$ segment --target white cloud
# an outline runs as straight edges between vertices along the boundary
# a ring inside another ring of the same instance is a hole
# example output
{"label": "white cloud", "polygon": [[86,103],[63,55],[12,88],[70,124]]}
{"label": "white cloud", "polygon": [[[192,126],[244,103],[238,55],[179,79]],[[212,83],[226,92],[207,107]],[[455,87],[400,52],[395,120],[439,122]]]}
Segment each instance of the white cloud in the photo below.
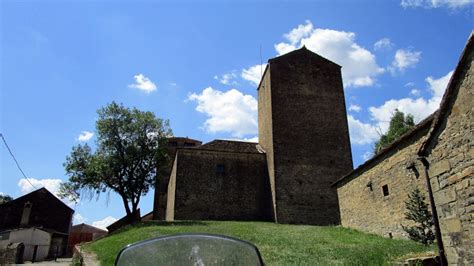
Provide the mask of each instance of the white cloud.
{"label": "white cloud", "polygon": [[214,75],[214,79],[218,80],[221,83],[225,85],[235,85],[238,83],[234,80],[237,78],[237,73],[236,75],[235,71],[231,71],[233,72],[226,73],[221,75],[220,77],[216,75],[215,77]]}
{"label": "white cloud", "polygon": [[78,141],[82,142],[86,142],[90,140],[94,135],[94,133],[87,131],[82,131],[82,132],[77,138]]}
{"label": "white cloud", "polygon": [[156,86],[150,79],[146,77],[142,74],[138,74],[134,76],[135,82],[136,83],[128,85],[128,87],[138,89],[143,91],[147,93],[151,93],[151,92],[156,90]]}
{"label": "white cloud", "polygon": [[261,78],[263,74],[264,69],[265,71],[266,64],[257,64],[247,69],[243,69],[241,73],[241,77],[246,80],[250,82],[256,86],[260,83]]}
{"label": "white cloud", "polygon": [[452,9],[456,9],[468,6],[474,2],[473,0],[402,0],[401,2],[401,6],[405,8],[413,8],[417,7],[428,8],[435,8],[446,7]]}
{"label": "white cloud", "polygon": [[307,20],[305,21],[306,25],[301,24],[299,25],[288,33],[284,35],[285,38],[290,41],[290,44],[293,45],[297,44],[301,39],[310,36],[313,31],[313,26],[311,22],[312,21]]}
{"label": "white cloud", "polygon": [[380,135],[379,135],[376,127],[368,123],[364,123],[359,120],[355,119],[352,115],[348,115],[348,123],[351,142],[352,144],[361,145],[369,144],[379,139]]}
{"label": "white cloud", "polygon": [[416,84],[413,82],[409,82],[405,84],[404,87],[412,87]]}
{"label": "white cloud", "polygon": [[433,93],[433,97],[440,101],[446,89],[448,83],[454,71],[450,71],[449,73],[442,77],[438,79],[436,79],[431,76],[427,77],[425,80],[429,85],[429,87],[432,93]]}
{"label": "white cloud", "polygon": [[410,95],[414,96],[418,96],[422,93],[421,92],[419,89],[413,89],[410,91]]}
{"label": "white cloud", "polygon": [[26,179],[22,178],[18,183],[18,187],[19,186],[22,193],[22,194],[26,194],[37,189],[44,187],[52,193],[56,195],[58,194],[60,186],[63,180],[59,179],[38,179],[32,178]]}
{"label": "white cloud", "polygon": [[231,140],[238,141],[247,142],[251,142],[258,143],[259,138],[257,137],[259,136],[253,136],[255,137],[247,138],[240,138],[228,139]]}
{"label": "white cloud", "polygon": [[74,213],[73,219],[73,223],[74,225],[84,223],[88,220],[85,218],[80,214],[76,212],[77,213]]}
{"label": "white cloud", "polygon": [[362,157],[363,157],[364,161],[366,161],[372,157],[373,156],[373,152],[370,152],[368,151],[364,153]]}
{"label": "white cloud", "polygon": [[[26,179],[22,178],[23,179],[20,179],[17,185],[18,185],[22,193],[22,194],[26,194],[43,187],[53,194],[57,197],[59,198],[59,191],[62,180],[60,179],[40,179],[30,178]],[[71,207],[75,205],[75,204],[79,202],[79,199],[76,199],[75,203],[72,199],[61,199],[64,203]]]}
{"label": "white cloud", "polygon": [[350,111],[359,112],[363,109],[361,107],[355,104],[351,104],[348,109]]}
{"label": "white cloud", "polygon": [[400,49],[396,51],[395,56],[390,69],[394,74],[395,70],[403,71],[410,67],[414,67],[419,61],[421,57],[421,52],[417,51],[412,52],[412,51],[405,49]]}
{"label": "white cloud", "polygon": [[328,29],[314,28],[310,21],[306,21],[306,24],[297,26],[284,36],[287,42],[282,42],[275,45],[276,52],[280,55],[287,53],[304,45],[309,49],[334,62],[342,66],[342,74],[345,86],[361,87],[364,86],[372,86],[375,82],[375,77],[384,72],[383,68],[379,67],[376,61],[375,55],[355,42],[356,33]]}
{"label": "white cloud", "polygon": [[208,87],[198,94],[193,93],[188,96],[188,100],[195,101],[197,102],[196,110],[207,115],[208,117],[203,126],[205,130],[211,133],[222,132],[230,133],[234,137],[241,138],[247,135],[256,135],[258,126],[257,121],[257,101],[252,95],[245,95],[241,92],[235,89],[232,89],[224,92]]}
{"label": "white cloud", "polygon": [[382,38],[374,44],[374,50],[390,49],[393,45],[393,44],[389,38]]}
{"label": "white cloud", "polygon": [[369,110],[371,122],[369,123],[365,123],[359,120],[355,119],[352,115],[348,115],[348,120],[351,142],[352,144],[361,145],[371,144],[378,140],[381,134],[385,133],[388,129],[390,120],[395,110],[395,109],[414,116],[415,123],[419,122],[431,114],[438,109],[445,90],[453,71],[451,71],[445,75],[437,79],[430,77],[425,78],[431,93],[431,98],[425,99],[421,97],[417,98],[412,98],[392,99],[377,107],[370,107]]}
{"label": "white cloud", "polygon": [[92,226],[97,227],[104,230],[108,230],[107,229],[106,227],[119,220],[111,216],[108,216],[103,219],[98,221],[94,221],[92,224]]}
{"label": "white cloud", "polygon": [[418,98],[412,98],[392,99],[386,102],[382,105],[378,107],[370,107],[369,110],[372,118],[384,133],[388,128],[390,119],[395,109],[397,109],[407,114],[412,114],[416,123],[418,123],[438,109],[443,95],[453,71],[451,71],[444,76],[437,79],[430,76],[426,78],[426,81],[432,94],[430,99]]}

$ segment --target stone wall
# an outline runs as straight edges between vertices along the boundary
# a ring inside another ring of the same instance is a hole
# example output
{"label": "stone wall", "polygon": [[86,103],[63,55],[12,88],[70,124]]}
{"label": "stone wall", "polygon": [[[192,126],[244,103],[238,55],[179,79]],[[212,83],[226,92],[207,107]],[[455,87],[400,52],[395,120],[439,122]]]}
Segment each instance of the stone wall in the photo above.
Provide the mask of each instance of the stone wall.
{"label": "stone wall", "polygon": [[203,144],[203,149],[178,149],[169,185],[168,196],[167,220],[271,220],[271,196],[268,178],[265,154],[261,153],[239,152],[230,152],[205,149]]}
{"label": "stone wall", "polygon": [[352,161],[344,96],[340,66],[306,49],[302,48],[269,61],[270,66],[267,72],[271,72],[271,104],[272,140],[274,159],[273,166],[275,174],[276,207],[277,219],[279,223],[313,224],[322,225],[339,224],[339,210],[336,189],[331,186],[338,178],[352,170]]}
{"label": "stone wall", "polygon": [[[453,76],[454,80],[451,81],[453,88],[448,88],[448,97],[445,108],[449,111],[446,118],[441,118],[440,131],[435,133],[435,146],[430,149],[428,160],[430,164],[429,175],[440,223],[443,242],[449,264],[474,265],[474,226],[473,222],[474,212],[474,104],[474,72],[472,64],[473,56],[471,39],[471,47],[467,48],[464,60],[460,65]],[[451,103],[449,98],[454,99]]]}
{"label": "stone wall", "polygon": [[276,201],[275,180],[274,161],[273,138],[272,112],[271,87],[271,82],[270,65],[267,65],[263,76],[258,88],[258,129],[259,143],[266,153],[269,180],[272,196],[273,220],[278,223],[276,212]]}
{"label": "stone wall", "polygon": [[199,146],[203,143],[197,140],[184,137],[170,137],[168,139],[167,150],[169,158],[169,166],[162,169],[157,169],[157,174],[155,182],[154,200],[153,209],[153,214],[152,216],[153,220],[164,220],[166,211],[167,201],[167,192],[169,179],[174,157],[177,149],[180,148],[191,148]]}
{"label": "stone wall", "polygon": [[[404,214],[406,210],[405,203],[410,192],[417,187],[427,195],[426,182],[422,166],[417,161],[417,151],[428,132],[432,119],[425,121],[414,130],[405,136],[402,140],[359,167],[337,184],[337,191],[339,199],[342,226],[351,228],[388,237],[403,238],[407,236],[401,226],[410,224],[405,218]],[[387,186],[389,195],[384,195],[383,186]]]}

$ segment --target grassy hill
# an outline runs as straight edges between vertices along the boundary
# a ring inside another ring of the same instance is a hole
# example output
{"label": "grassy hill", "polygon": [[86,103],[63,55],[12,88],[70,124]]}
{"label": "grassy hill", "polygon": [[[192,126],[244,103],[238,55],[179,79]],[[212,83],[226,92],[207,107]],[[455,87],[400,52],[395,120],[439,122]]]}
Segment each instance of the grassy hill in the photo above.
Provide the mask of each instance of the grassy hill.
{"label": "grassy hill", "polygon": [[363,265],[380,265],[387,264],[398,257],[411,253],[420,253],[434,250],[433,246],[427,247],[409,240],[395,240],[340,227],[328,227],[301,225],[285,225],[263,222],[233,222],[197,221],[195,222],[154,223],[143,223],[125,228],[107,237],[85,245],[84,248],[97,254],[102,265],[113,265],[115,257],[125,245],[142,240],[164,235],[182,233],[207,233],[228,235],[249,241],[258,247],[263,257],[264,262],[268,265],[317,265],[340,264]]}

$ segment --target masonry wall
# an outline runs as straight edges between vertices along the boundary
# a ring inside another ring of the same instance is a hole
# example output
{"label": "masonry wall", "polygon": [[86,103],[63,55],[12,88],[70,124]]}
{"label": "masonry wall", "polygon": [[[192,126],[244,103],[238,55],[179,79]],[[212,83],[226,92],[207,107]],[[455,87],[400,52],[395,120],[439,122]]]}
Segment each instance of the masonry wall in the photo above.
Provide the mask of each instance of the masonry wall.
{"label": "masonry wall", "polygon": [[259,143],[266,153],[267,166],[272,198],[272,208],[273,220],[277,222],[276,207],[275,175],[274,162],[273,137],[272,112],[271,85],[270,65],[268,65],[265,72],[258,89],[258,117]]}
{"label": "masonry wall", "polygon": [[[410,225],[410,222],[406,220],[404,214],[406,210],[405,202],[408,198],[409,193],[415,188],[419,188],[425,195],[428,204],[426,181],[421,164],[416,160],[418,149],[428,133],[430,122],[423,127],[418,129],[416,133],[399,144],[393,149],[384,155],[377,158],[361,169],[356,169],[354,174],[338,185],[337,191],[339,199],[342,226],[351,228],[388,237],[403,238],[407,236],[400,224]],[[386,184],[388,188],[388,195],[384,197],[383,188]],[[416,173],[411,166],[417,168]]]}
{"label": "masonry wall", "polygon": [[277,219],[279,223],[328,225],[340,223],[338,199],[336,189],[330,186],[339,178],[352,170],[352,161],[344,96],[340,67],[333,63],[304,48],[270,60],[271,84],[271,113],[274,161]]}
{"label": "masonry wall", "polygon": [[180,148],[191,148],[200,146],[203,142],[192,139],[180,137],[172,137],[168,139],[168,143],[167,150],[170,161],[169,162],[169,166],[157,169],[157,174],[155,182],[154,202],[153,207],[153,214],[152,216],[153,220],[163,220],[165,219],[167,203],[167,192],[169,180],[170,175],[174,157],[177,149]]}
{"label": "masonry wall", "polygon": [[271,220],[271,197],[265,155],[260,153],[245,153],[205,150],[198,149],[188,150],[178,150],[169,186],[168,197],[167,220]]}
{"label": "masonry wall", "polygon": [[474,226],[473,222],[474,212],[474,98],[474,72],[472,64],[473,55],[471,50],[467,56],[466,65],[461,71],[458,84],[454,94],[455,102],[449,106],[450,112],[441,127],[441,133],[437,135],[437,142],[428,158],[430,165],[429,174],[440,223],[443,242],[449,264],[474,265]]}

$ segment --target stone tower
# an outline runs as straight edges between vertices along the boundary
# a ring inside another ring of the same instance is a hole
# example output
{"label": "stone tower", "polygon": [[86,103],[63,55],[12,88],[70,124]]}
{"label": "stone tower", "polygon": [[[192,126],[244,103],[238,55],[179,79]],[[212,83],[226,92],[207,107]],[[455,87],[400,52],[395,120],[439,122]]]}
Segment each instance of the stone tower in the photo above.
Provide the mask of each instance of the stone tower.
{"label": "stone tower", "polygon": [[286,54],[269,60],[258,89],[259,143],[266,152],[268,169],[271,187],[274,218],[279,223],[311,224],[322,225],[339,224],[340,220],[338,200],[336,190],[330,185],[353,169],[344,96],[340,66],[304,48]]}

